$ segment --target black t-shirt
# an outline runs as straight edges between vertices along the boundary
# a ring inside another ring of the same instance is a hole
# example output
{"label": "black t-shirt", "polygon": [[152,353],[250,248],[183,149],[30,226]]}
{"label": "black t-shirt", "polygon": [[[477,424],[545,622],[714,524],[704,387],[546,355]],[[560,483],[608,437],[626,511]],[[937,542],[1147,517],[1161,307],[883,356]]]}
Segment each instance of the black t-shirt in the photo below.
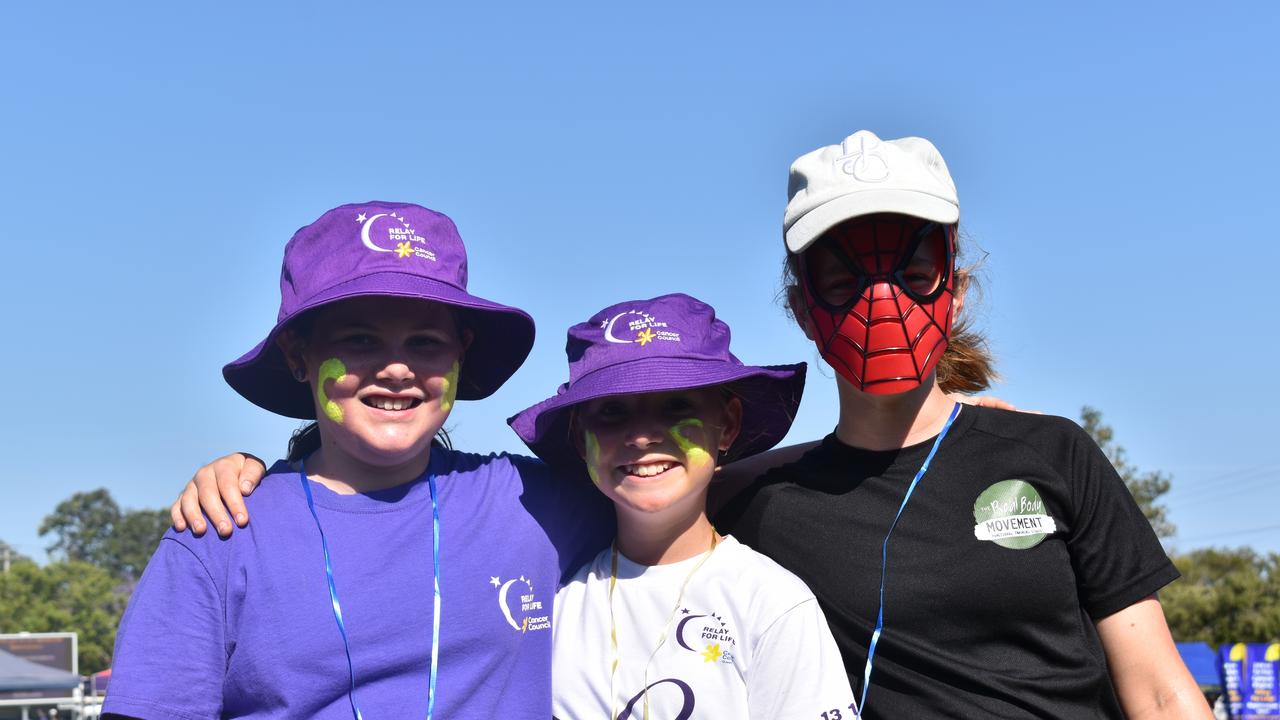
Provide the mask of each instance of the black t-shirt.
{"label": "black t-shirt", "polygon": [[[1149,596],[1178,576],[1142,513],[1109,462],[1089,436],[1068,419],[971,407],[963,408],[902,513],[888,543],[888,565],[884,593],[884,630],[877,646],[865,718],[1122,718],[1093,622]],[[879,604],[881,546],[907,489],[934,440],[895,451],[869,451],[844,445],[832,435],[795,463],[772,470],[739,495],[716,518],[717,527],[771,557],[805,581],[818,598],[842,652],[851,683],[860,692],[866,655]]]}

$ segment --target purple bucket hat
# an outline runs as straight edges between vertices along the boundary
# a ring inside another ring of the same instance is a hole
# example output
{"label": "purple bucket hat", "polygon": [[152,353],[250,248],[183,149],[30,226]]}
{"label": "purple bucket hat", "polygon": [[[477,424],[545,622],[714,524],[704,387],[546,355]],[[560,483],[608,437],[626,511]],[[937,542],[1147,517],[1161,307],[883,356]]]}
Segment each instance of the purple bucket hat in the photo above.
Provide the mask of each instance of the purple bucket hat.
{"label": "purple bucket hat", "polygon": [[453,222],[443,214],[412,204],[373,201],[337,207],[296,232],[285,248],[281,279],[281,302],[277,322],[266,338],[247,354],[223,367],[224,378],[238,393],[258,406],[288,417],[315,419],[315,408],[309,387],[294,380],[276,340],[283,328],[307,311],[338,301],[361,296],[393,296],[435,301],[459,308],[463,322],[474,336],[460,371],[457,399],[481,399],[493,393],[520,367],[533,346],[534,322],[526,312],[467,294],[467,264],[464,246]]}
{"label": "purple bucket hat", "polygon": [[786,435],[796,414],[804,387],[806,364],[756,367],[745,365],[729,351],[730,333],[728,325],[715,317],[714,308],[685,294],[670,294],[647,300],[628,301],[608,307],[586,321],[569,327],[566,349],[569,361],[569,381],[558,388],[556,395],[509,418],[508,423],[536,455],[551,464],[582,462],[569,435],[570,409],[577,404],[605,396],[690,389],[731,383],[733,392],[740,398],[744,408],[741,433],[720,460],[727,462],[762,452],[774,446]]}

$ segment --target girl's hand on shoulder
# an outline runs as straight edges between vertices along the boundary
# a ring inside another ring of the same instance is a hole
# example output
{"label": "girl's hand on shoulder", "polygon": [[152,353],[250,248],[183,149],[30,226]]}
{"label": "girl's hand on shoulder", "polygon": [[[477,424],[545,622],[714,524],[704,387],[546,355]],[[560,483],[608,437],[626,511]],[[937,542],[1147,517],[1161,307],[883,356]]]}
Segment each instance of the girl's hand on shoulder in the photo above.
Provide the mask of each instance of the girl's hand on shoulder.
{"label": "girl's hand on shoulder", "polygon": [[967,395],[959,393],[950,393],[948,397],[953,401],[968,405],[1011,411],[1023,412],[1033,414],[1043,414],[1039,411],[1031,410],[1023,410],[1011,403],[995,396],[983,395]]}
{"label": "girl's hand on shoulder", "polygon": [[248,524],[248,514],[243,499],[257,487],[265,473],[265,464],[257,457],[247,453],[233,453],[217,459],[201,467],[187,484],[169,510],[174,529],[180,532],[190,529],[194,535],[201,536],[207,529],[207,524],[212,523],[220,537],[229,537],[233,530],[231,517],[239,528]]}

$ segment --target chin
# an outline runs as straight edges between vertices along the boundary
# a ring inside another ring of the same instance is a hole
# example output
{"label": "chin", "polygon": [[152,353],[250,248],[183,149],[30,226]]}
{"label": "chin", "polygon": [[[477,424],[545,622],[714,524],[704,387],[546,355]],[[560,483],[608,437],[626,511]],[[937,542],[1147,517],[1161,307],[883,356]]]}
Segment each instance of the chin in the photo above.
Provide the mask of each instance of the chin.
{"label": "chin", "polygon": [[370,466],[379,467],[394,467],[417,459],[430,450],[431,442],[429,438],[423,442],[403,443],[395,442],[361,443],[359,455],[361,460]]}
{"label": "chin", "polygon": [[644,514],[655,514],[665,512],[681,506],[690,497],[684,493],[676,496],[666,493],[644,493],[619,496],[615,501],[620,502],[633,511]]}

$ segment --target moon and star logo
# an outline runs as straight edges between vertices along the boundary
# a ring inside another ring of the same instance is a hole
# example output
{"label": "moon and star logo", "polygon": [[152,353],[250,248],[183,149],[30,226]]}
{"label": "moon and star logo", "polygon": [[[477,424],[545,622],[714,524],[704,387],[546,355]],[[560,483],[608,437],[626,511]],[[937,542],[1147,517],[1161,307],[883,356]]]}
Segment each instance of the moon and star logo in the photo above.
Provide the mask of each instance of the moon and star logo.
{"label": "moon and star logo", "polygon": [[363,245],[371,251],[382,253],[393,253],[400,259],[415,257],[435,261],[436,254],[426,247],[426,240],[417,234],[403,214],[397,214],[393,211],[388,213],[377,213],[370,216],[363,212],[359,213],[355,221],[361,225],[360,237]]}
{"label": "moon and star logo", "polygon": [[[504,581],[498,576],[490,576],[489,584],[498,589],[498,606],[506,622],[511,628],[524,634],[533,631],[549,629],[551,625],[549,611],[537,597],[531,580],[522,576]],[[511,595],[513,588],[517,595],[514,601]],[[513,610],[513,606],[519,610]]]}
{"label": "moon and star logo", "polygon": [[[656,340],[680,342],[680,334],[667,329],[669,324],[658,320],[651,314],[638,310],[627,310],[601,323],[607,342],[617,344],[638,344],[642,347]],[[618,337],[617,332],[633,335],[631,340]],[[619,329],[618,324],[624,317],[628,318],[624,323],[625,329]]]}
{"label": "moon and star logo", "polygon": [[706,663],[720,663],[731,664],[733,660],[732,650],[736,644],[728,625],[723,616],[714,613],[700,614],[694,613],[687,608],[681,608],[681,619],[677,625],[674,633],[677,644],[685,650],[700,654]]}

